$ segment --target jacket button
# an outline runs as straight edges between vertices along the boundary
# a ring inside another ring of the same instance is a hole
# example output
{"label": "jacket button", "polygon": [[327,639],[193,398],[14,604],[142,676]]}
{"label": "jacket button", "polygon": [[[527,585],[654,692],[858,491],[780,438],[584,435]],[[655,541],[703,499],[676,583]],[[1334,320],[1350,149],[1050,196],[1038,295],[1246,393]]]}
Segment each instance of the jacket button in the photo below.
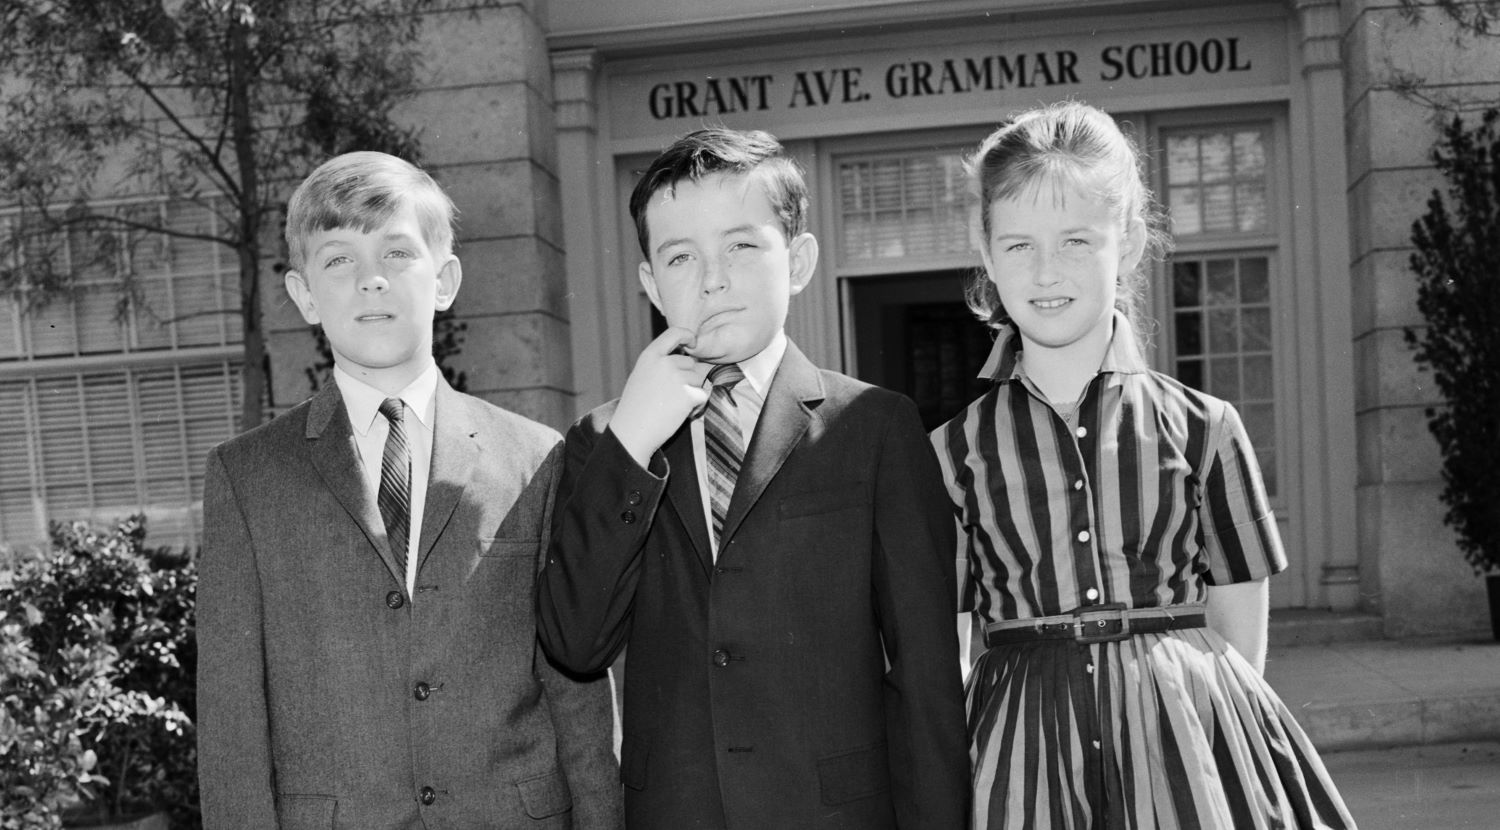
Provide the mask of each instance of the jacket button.
{"label": "jacket button", "polygon": [[620,514],[621,521],[626,524],[631,524],[635,522],[636,516],[634,512],[630,510],[626,510]]}
{"label": "jacket button", "polygon": [[730,656],[728,652],[722,649],[714,651],[712,658],[714,665],[718,667],[723,667],[727,666],[730,660]]}
{"label": "jacket button", "polygon": [[435,802],[437,795],[436,791],[431,786],[425,786],[420,790],[419,799],[421,804],[425,806],[430,806]]}
{"label": "jacket button", "polygon": [[393,610],[400,609],[404,604],[404,597],[402,593],[398,591],[391,591],[386,596],[385,600],[387,607]]}
{"label": "jacket button", "polygon": [[430,696],[431,692],[431,688],[429,684],[425,682],[420,682],[416,684],[414,692],[415,699],[419,701],[426,701]]}
{"label": "jacket button", "polygon": [[641,504],[642,500],[642,494],[638,491],[631,491],[627,498],[628,505],[635,506]]}

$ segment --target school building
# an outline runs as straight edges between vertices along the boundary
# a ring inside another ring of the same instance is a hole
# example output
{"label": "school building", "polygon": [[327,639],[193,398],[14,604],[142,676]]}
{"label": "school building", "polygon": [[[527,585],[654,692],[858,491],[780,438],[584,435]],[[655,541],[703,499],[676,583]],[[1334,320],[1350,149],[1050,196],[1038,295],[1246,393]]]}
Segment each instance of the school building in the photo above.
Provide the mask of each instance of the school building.
{"label": "school building", "polygon": [[[1438,399],[1401,338],[1404,327],[1420,325],[1409,268],[1410,228],[1439,179],[1427,156],[1437,133],[1432,105],[1395,89],[1403,77],[1439,100],[1485,102],[1500,90],[1500,50],[1470,38],[1436,7],[1399,1],[1025,0],[530,0],[429,15],[425,88],[407,116],[423,124],[424,157],[462,210],[460,316],[468,326],[455,366],[467,373],[469,390],[558,427],[619,392],[638,352],[661,326],[635,277],[639,253],[625,203],[636,173],[672,138],[706,123],[774,132],[807,170],[822,258],[815,280],[792,304],[789,334],[814,361],[910,394],[933,427],[971,400],[989,336],[963,309],[960,284],[977,267],[960,159],[1011,110],[1067,97],[1104,107],[1149,151],[1149,181],[1171,215],[1177,251],[1150,280],[1153,365],[1238,406],[1255,444],[1293,565],[1272,583],[1273,607],[1375,615],[1389,636],[1473,632],[1487,625],[1482,591],[1442,520],[1438,455],[1425,413]],[[213,245],[174,243],[121,316],[107,285],[30,313],[19,296],[0,305],[0,538],[15,545],[36,542],[49,520],[147,510],[155,543],[193,544],[199,536],[202,462],[210,446],[234,433],[240,331],[233,313],[234,261]],[[273,273],[264,289],[275,411],[306,398],[314,343]],[[155,207],[183,227],[208,227],[216,218],[188,205]]]}

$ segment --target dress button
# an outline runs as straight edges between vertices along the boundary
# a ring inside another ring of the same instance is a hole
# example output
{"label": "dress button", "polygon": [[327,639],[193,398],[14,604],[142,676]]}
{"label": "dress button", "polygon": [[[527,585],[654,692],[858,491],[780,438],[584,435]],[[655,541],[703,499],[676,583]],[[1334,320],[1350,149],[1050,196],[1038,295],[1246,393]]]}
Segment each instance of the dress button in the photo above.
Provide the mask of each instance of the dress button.
{"label": "dress button", "polygon": [[729,653],[723,649],[719,649],[713,653],[712,658],[714,665],[718,667],[724,667],[728,665],[730,658]]}
{"label": "dress button", "polygon": [[1084,479],[1077,479],[1073,485],[1073,489],[1078,490],[1083,489],[1084,485]]}
{"label": "dress button", "polygon": [[1099,595],[1097,588],[1090,587],[1085,593],[1085,598],[1090,601],[1098,600]]}
{"label": "dress button", "polygon": [[1090,538],[1090,534],[1088,530],[1083,530],[1078,533],[1077,538],[1079,542],[1084,543],[1088,542]]}
{"label": "dress button", "polygon": [[419,701],[426,701],[430,696],[431,692],[431,688],[429,684],[425,682],[420,682],[415,685],[414,693],[415,699]]}
{"label": "dress button", "polygon": [[1076,436],[1079,438],[1083,438],[1087,436],[1088,432],[1087,427],[1079,426],[1075,431]]}
{"label": "dress button", "polygon": [[386,605],[392,610],[399,609],[404,606],[404,597],[402,593],[398,591],[391,591],[386,595],[385,600]]}
{"label": "dress button", "polygon": [[437,794],[433,787],[425,786],[420,790],[419,797],[420,803],[425,806],[431,806],[436,800]]}
{"label": "dress button", "polygon": [[635,522],[636,518],[636,514],[630,510],[626,510],[620,514],[621,521],[626,524],[631,524]]}
{"label": "dress button", "polygon": [[627,498],[628,505],[636,506],[640,504],[642,500],[642,494],[638,491],[631,491]]}

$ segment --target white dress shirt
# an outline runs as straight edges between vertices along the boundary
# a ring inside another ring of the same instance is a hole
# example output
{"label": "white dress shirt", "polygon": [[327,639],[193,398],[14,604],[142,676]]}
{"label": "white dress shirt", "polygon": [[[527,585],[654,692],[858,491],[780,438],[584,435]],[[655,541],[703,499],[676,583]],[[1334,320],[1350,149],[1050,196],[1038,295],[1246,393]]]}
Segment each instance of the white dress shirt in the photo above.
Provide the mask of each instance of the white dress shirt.
{"label": "white dress shirt", "polygon": [[423,514],[429,479],[433,444],[433,429],[438,370],[434,361],[421,374],[395,396],[391,396],[357,379],[337,366],[333,375],[342,396],[351,425],[364,482],[372,504],[377,500],[385,444],[389,433],[389,421],[379,413],[379,406],[387,397],[397,397],[405,404],[407,418],[403,421],[411,460],[410,515],[406,559],[405,585],[409,596],[414,594]]}
{"label": "white dress shirt", "polygon": [[[787,338],[783,331],[779,331],[766,348],[756,355],[738,364],[746,377],[730,390],[739,422],[743,443],[742,451],[747,451],[765,401],[765,396],[786,350]],[[689,423],[700,492],[713,555],[717,559],[718,541],[713,538],[712,508],[708,480],[706,447],[703,411]]]}

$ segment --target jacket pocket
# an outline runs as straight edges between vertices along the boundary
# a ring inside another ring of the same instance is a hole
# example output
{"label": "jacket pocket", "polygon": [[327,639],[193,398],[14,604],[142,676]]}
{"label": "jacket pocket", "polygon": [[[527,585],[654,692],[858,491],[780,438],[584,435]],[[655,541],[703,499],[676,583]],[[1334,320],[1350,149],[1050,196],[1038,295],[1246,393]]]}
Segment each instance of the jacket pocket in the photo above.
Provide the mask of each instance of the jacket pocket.
{"label": "jacket pocket", "polygon": [[782,519],[823,514],[859,507],[869,503],[870,497],[867,489],[862,481],[852,485],[830,490],[819,490],[795,494],[782,498],[778,505],[778,512]]}
{"label": "jacket pocket", "polygon": [[478,537],[477,542],[479,555],[487,557],[498,556],[523,556],[531,558],[534,563],[538,554],[541,539],[535,538],[530,539],[511,537]]}
{"label": "jacket pocket", "polygon": [[874,745],[819,759],[817,765],[823,804],[836,805],[888,791],[891,788],[886,745],[881,743]]}
{"label": "jacket pocket", "polygon": [[547,818],[570,810],[573,805],[571,793],[565,777],[558,771],[516,783],[526,814],[534,819]]}
{"label": "jacket pocket", "polygon": [[620,776],[621,783],[631,789],[639,791],[645,789],[647,780],[647,767],[649,751],[649,742],[638,737],[625,735],[622,742]]}
{"label": "jacket pocket", "polygon": [[277,794],[277,817],[281,830],[332,830],[335,826],[338,800],[335,796],[307,794]]}

